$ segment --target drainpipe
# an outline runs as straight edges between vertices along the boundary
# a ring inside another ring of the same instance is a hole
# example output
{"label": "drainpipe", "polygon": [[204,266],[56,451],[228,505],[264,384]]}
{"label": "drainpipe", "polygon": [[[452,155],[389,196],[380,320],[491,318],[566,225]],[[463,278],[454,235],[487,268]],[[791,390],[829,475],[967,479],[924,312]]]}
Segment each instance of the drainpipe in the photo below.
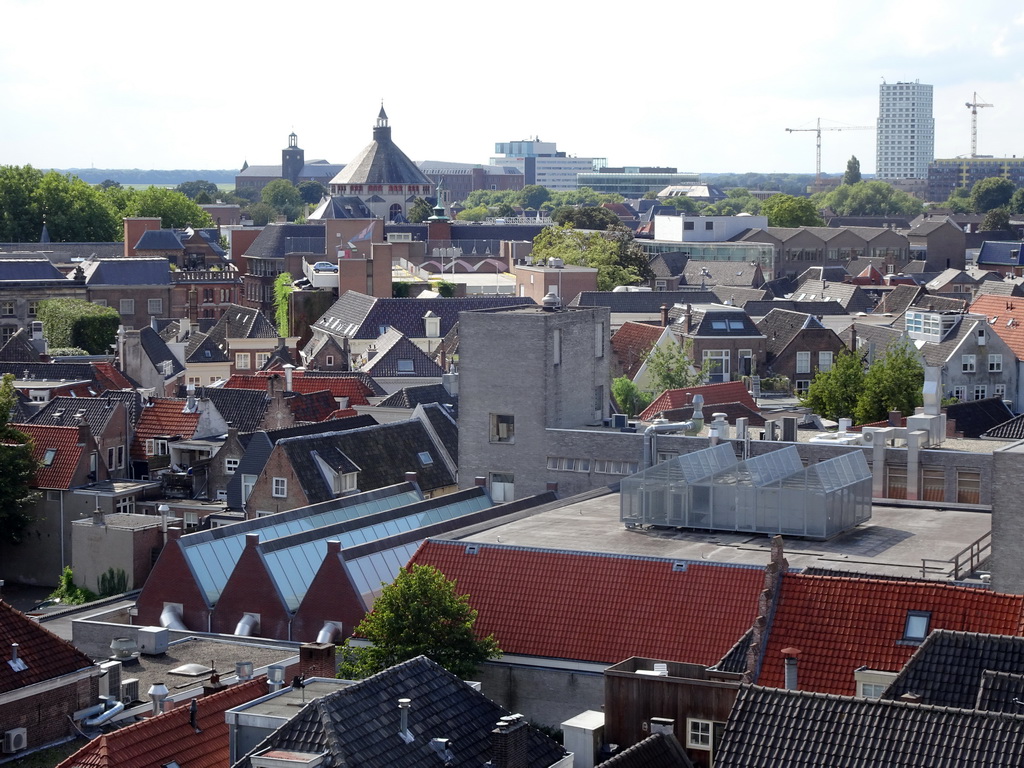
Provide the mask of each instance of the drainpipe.
{"label": "drainpipe", "polygon": [[691,421],[651,425],[644,430],[644,440],[643,469],[653,466],[655,454],[655,438],[658,433],[678,432],[682,431],[691,436],[697,434],[703,427],[704,421],[702,410],[703,397],[700,393],[693,396],[692,405],[694,410]]}

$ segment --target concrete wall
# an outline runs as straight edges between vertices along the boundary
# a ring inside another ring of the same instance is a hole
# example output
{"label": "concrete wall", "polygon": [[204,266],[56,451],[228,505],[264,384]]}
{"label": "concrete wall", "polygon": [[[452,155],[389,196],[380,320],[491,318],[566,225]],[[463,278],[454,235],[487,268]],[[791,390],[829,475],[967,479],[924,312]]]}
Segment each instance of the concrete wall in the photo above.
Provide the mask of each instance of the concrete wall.
{"label": "concrete wall", "polygon": [[992,518],[992,553],[989,563],[992,587],[998,591],[1024,595],[1024,559],[1020,556],[1024,548],[1024,506],[1020,503],[1024,496],[1024,451],[997,451],[991,455],[993,471],[988,483],[983,478],[983,490],[991,485],[993,511]]}
{"label": "concrete wall", "polygon": [[600,671],[574,671],[513,665],[499,662],[486,662],[477,672],[476,678],[481,684],[481,693],[512,712],[523,714],[532,722],[557,728],[561,723],[585,710],[602,710],[604,703],[604,677]]}
{"label": "concrete wall", "polygon": [[[138,520],[142,515],[117,515],[112,517],[103,525],[96,525],[89,519],[78,521],[72,526],[73,553],[72,562],[76,584],[99,594],[99,577],[110,569],[123,570],[127,577],[127,590],[140,589],[152,567],[154,550],[162,548],[163,536],[159,518]],[[144,525],[119,525],[112,521],[122,517],[132,519]]]}

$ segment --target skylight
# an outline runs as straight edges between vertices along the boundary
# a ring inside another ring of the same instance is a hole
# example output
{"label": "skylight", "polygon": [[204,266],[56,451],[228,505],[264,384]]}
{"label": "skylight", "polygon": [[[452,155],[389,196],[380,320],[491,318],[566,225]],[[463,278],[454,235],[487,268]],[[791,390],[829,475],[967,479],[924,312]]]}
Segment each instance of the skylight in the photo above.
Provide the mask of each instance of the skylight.
{"label": "skylight", "polygon": [[418,453],[418,457],[420,461],[423,466],[429,466],[433,464],[433,459],[429,452],[424,451]]}
{"label": "skylight", "polygon": [[43,457],[42,462],[43,466],[51,466],[56,456],[57,450],[52,448],[46,450]]}
{"label": "skylight", "polygon": [[903,640],[913,642],[921,642],[927,637],[930,621],[930,612],[924,611],[909,611],[907,615]]}

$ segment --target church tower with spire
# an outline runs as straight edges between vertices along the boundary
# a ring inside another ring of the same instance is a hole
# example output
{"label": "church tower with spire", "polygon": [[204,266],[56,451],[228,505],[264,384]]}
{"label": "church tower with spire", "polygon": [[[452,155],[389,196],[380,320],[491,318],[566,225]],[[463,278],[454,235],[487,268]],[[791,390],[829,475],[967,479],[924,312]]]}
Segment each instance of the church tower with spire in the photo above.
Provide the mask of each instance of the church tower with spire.
{"label": "church tower with spire", "polygon": [[290,181],[293,185],[297,184],[305,163],[303,150],[297,146],[297,136],[293,131],[288,137],[288,147],[282,150],[282,178]]}

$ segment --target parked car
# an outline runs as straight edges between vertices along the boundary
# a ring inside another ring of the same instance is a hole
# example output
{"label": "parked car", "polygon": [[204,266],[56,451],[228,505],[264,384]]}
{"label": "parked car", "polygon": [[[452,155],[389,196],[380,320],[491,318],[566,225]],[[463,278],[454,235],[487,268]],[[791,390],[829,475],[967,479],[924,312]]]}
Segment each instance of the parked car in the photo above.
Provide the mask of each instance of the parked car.
{"label": "parked car", "polygon": [[325,261],[314,263],[313,267],[313,271],[315,274],[326,273],[338,273],[339,270],[337,264],[333,264]]}

